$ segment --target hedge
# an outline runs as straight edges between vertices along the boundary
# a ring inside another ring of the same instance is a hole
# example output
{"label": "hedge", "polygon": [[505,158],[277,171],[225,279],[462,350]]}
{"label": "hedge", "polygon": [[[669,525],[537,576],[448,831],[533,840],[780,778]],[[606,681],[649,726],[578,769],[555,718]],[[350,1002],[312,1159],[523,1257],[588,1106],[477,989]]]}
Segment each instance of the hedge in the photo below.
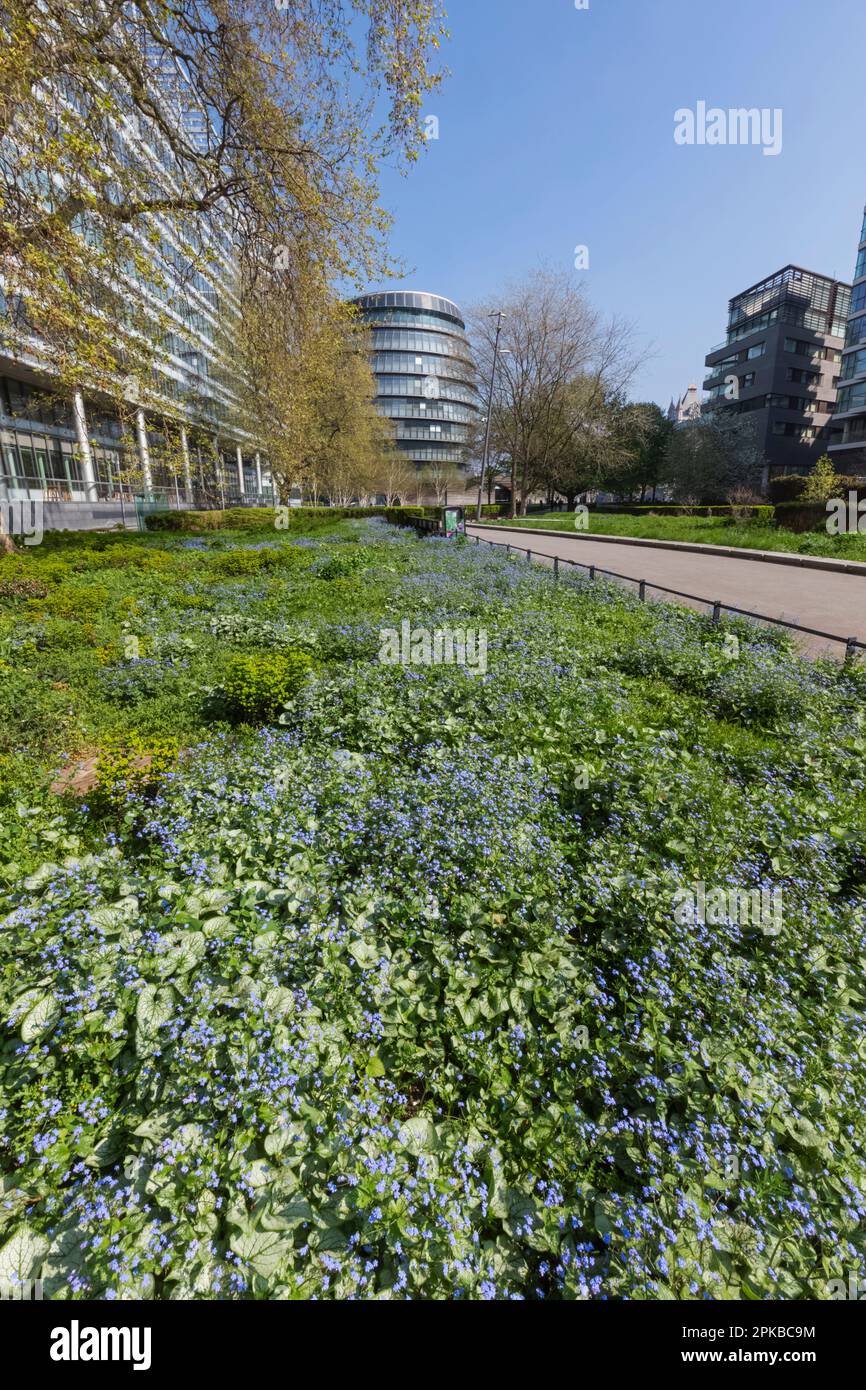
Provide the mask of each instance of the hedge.
{"label": "hedge", "polygon": [[[153,513],[145,518],[147,529],[151,531],[196,532],[222,530],[257,530],[274,529],[276,508],[237,507],[224,510],[202,511],[169,511]],[[287,507],[290,522],[309,524],[318,521],[324,524],[347,519],[370,517],[383,517],[401,514],[428,515],[436,510],[431,508],[390,508],[379,507]]]}
{"label": "hedge", "polygon": [[[797,501],[801,498],[808,480],[808,475],[784,475],[771,479],[769,485],[769,495],[772,502],[779,504]],[[866,497],[866,480],[860,477],[844,475],[840,477],[841,490],[846,497],[849,491],[857,491],[860,497]]]}
{"label": "hedge", "polygon": [[767,504],[737,505],[671,504],[641,505],[619,504],[596,504],[589,506],[589,513],[599,515],[625,515],[644,516],[653,515],[738,517],[746,516],[750,519],[768,524],[774,520],[775,506]]}
{"label": "hedge", "polygon": [[826,504],[811,504],[794,501],[779,504],[776,508],[776,523],[784,529],[799,533],[810,531],[821,531],[826,529],[828,514]]}
{"label": "hedge", "polygon": [[768,504],[684,504],[597,504],[589,508],[590,512],[633,515],[647,515],[652,514],[686,516],[738,516],[746,514],[753,519],[765,522],[773,521],[774,507]]}

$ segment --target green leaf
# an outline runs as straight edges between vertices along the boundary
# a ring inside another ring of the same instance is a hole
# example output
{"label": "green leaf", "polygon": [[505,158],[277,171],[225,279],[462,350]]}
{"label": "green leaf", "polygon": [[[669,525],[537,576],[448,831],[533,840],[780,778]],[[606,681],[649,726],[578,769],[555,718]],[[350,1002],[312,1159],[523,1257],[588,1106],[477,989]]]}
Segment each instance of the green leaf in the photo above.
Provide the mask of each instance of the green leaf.
{"label": "green leaf", "polygon": [[796,1147],[806,1152],[820,1153],[826,1149],[826,1141],[811,1122],[804,1117],[798,1117],[795,1121],[787,1123],[787,1131]]}
{"label": "green leaf", "polygon": [[119,1127],[114,1129],[100,1141],[96,1145],[86,1160],[88,1166],[102,1168],[107,1167],[117,1162],[123,1155],[125,1151],[124,1130]]}
{"label": "green leaf", "polygon": [[174,1012],[175,992],[171,986],[146,985],[139,995],[136,1008],[137,1035],[136,1040],[136,1051],[152,1052],[160,1041],[162,1028],[171,1020]]}
{"label": "green leaf", "polygon": [[239,1257],[257,1273],[266,1278],[271,1277],[279,1267],[292,1253],[293,1245],[282,1233],[275,1231],[259,1231],[245,1233],[232,1237],[230,1241],[231,1248]]}
{"label": "green leaf", "polygon": [[32,1231],[28,1226],[22,1226],[0,1250],[0,1283],[12,1283],[33,1279],[37,1275],[40,1264],[48,1252],[50,1243],[45,1237]]}
{"label": "green leaf", "polygon": [[90,914],[92,923],[107,930],[113,930],[133,920],[138,916],[139,906],[138,899],[133,896],[128,896],[111,905],[96,909]]}
{"label": "green leaf", "polygon": [[81,1269],[84,1263],[84,1255],[81,1247],[86,1239],[77,1223],[59,1230],[54,1236],[41,1268],[44,1295],[51,1298],[69,1289],[69,1276],[73,1272]]}
{"label": "green leaf", "polygon": [[402,1125],[399,1132],[400,1141],[409,1152],[416,1155],[436,1148],[438,1143],[436,1130],[432,1121],[424,1116],[414,1116]]}
{"label": "green leaf", "polygon": [[518,1239],[527,1237],[534,1228],[536,1217],[536,1206],[533,1200],[526,1194],[511,1190],[508,1202],[508,1216],[506,1222],[506,1227],[513,1236]]}
{"label": "green leaf", "polygon": [[154,969],[160,980],[175,975],[182,975],[190,972],[203,958],[207,949],[207,943],[204,935],[201,931],[191,930],[183,932],[173,932],[166,938],[169,948],[165,954],[156,958]]}
{"label": "green leaf", "polygon": [[40,995],[28,1012],[21,1025],[21,1037],[24,1042],[31,1042],[41,1037],[50,1031],[58,1020],[61,1013],[59,1002],[50,994]]}
{"label": "green leaf", "polygon": [[309,1203],[303,1198],[297,1198],[279,1206],[272,1204],[263,1209],[260,1221],[262,1229],[266,1231],[289,1231],[313,1219],[313,1210]]}
{"label": "green leaf", "polygon": [[362,968],[371,968],[378,964],[381,953],[377,944],[373,941],[359,938],[349,944],[349,953]]}

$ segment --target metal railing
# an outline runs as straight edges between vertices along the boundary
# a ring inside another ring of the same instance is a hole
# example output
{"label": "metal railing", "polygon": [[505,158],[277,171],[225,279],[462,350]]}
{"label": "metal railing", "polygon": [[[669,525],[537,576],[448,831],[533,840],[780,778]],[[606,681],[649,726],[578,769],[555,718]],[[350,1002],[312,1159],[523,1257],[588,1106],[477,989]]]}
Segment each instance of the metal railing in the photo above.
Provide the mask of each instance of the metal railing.
{"label": "metal railing", "polygon": [[[718,624],[724,611],[756,622],[770,624],[834,643],[844,647],[846,663],[854,661],[859,651],[866,652],[866,642],[853,637],[846,638],[801,625],[791,620],[756,613],[719,600],[711,600],[661,585],[654,582],[620,574],[596,565],[590,565],[571,559],[522,548],[506,543],[506,553],[524,554],[530,562],[535,558],[542,561],[552,561],[554,580],[558,579],[561,564],[587,571],[590,581],[601,575],[636,587],[641,602],[647,601],[647,590],[651,589],[670,596],[707,606],[712,612],[712,622]],[[501,548],[504,543],[475,535],[475,543]]]}

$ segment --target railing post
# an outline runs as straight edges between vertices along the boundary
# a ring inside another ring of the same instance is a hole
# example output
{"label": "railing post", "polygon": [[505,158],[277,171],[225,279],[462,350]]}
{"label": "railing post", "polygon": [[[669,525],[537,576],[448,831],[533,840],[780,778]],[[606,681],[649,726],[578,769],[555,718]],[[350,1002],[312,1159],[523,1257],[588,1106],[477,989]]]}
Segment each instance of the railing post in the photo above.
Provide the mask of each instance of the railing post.
{"label": "railing post", "polygon": [[555,555],[553,566],[554,573],[554,577],[558,582],[559,576],[559,557]]}
{"label": "railing post", "polygon": [[712,623],[718,625],[721,617],[721,601],[715,601],[713,607]]}
{"label": "railing post", "polygon": [[641,579],[639,586],[639,597],[640,601],[645,602],[646,600],[646,581]]}
{"label": "railing post", "polygon": [[527,561],[531,563],[532,557],[532,553],[530,549],[527,549],[526,553],[527,557]]}
{"label": "railing post", "polygon": [[595,580],[596,575],[596,571],[595,566],[590,565],[589,570],[589,578],[591,581]]}
{"label": "railing post", "polygon": [[859,643],[857,638],[849,638],[846,645],[846,656],[845,658],[846,664],[852,663],[856,658]]}

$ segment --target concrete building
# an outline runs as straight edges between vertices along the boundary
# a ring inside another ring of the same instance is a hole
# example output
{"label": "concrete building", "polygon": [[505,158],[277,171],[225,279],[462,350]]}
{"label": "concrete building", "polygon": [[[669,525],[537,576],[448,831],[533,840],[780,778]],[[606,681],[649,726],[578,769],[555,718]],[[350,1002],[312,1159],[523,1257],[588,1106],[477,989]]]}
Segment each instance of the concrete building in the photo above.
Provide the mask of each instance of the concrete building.
{"label": "concrete building", "polygon": [[715,402],[741,412],[753,412],[766,462],[766,478],[791,473],[808,473],[828,447],[852,288],[845,283],[790,265],[734,297],[730,302],[727,338],[707,354],[708,375],[703,384],[710,404]]}

